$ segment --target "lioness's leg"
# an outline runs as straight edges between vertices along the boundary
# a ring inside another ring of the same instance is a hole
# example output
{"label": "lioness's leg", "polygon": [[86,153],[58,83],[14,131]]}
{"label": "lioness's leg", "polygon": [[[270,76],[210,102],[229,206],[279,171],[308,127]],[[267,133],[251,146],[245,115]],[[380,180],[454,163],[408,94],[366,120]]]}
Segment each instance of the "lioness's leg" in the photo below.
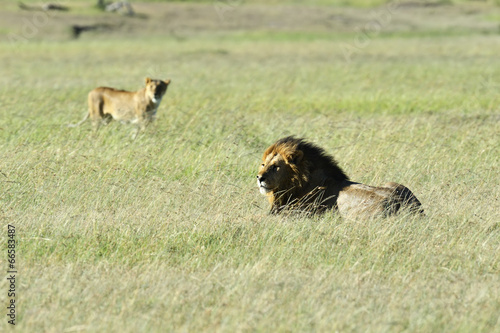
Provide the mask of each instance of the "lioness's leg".
{"label": "lioness's leg", "polygon": [[137,109],[137,107],[135,111],[136,117],[136,125],[137,125],[135,130],[133,133],[133,139],[135,139],[139,133],[139,132],[144,131],[151,121],[151,117],[144,111],[141,109]]}
{"label": "lioness's leg", "polygon": [[101,122],[105,125],[107,125],[112,121],[113,117],[109,114],[105,114],[102,118],[102,121]]}

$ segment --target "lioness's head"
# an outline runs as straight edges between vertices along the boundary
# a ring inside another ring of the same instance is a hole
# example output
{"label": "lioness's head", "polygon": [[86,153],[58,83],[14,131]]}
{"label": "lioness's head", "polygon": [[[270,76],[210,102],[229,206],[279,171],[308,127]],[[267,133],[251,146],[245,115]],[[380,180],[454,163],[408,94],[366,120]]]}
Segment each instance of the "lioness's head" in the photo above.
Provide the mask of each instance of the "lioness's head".
{"label": "lioness's head", "polygon": [[146,94],[150,99],[155,104],[159,103],[166,92],[167,88],[171,81],[169,80],[164,80],[166,81],[148,78],[147,77],[145,81],[146,83]]}
{"label": "lioness's head", "polygon": [[264,153],[257,177],[257,181],[259,189],[262,194],[274,194],[278,192],[291,190],[295,187],[300,187],[303,181],[307,180],[307,175],[303,172],[302,167],[303,152],[295,147],[276,143],[268,148]]}

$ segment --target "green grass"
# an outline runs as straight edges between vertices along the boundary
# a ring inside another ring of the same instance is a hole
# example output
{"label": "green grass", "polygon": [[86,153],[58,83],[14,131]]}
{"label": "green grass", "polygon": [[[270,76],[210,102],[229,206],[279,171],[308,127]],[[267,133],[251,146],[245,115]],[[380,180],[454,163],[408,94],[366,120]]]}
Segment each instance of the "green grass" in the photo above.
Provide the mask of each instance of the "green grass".
{"label": "green grass", "polygon": [[[5,236],[8,223],[16,226],[18,243],[18,332],[77,332],[162,332],[167,331],[276,332],[490,332],[499,330],[500,292],[500,189],[498,183],[500,116],[499,108],[500,36],[482,33],[378,36],[346,58],[343,47],[354,43],[355,33],[340,32],[327,39],[307,30],[314,38],[283,38],[257,31],[188,32],[182,40],[158,31],[153,36],[89,34],[73,42],[40,37],[23,45],[1,42],[0,111],[0,216]],[[263,149],[280,137],[292,134],[306,137],[332,153],[353,180],[376,185],[392,180],[407,185],[424,205],[427,217],[400,216],[366,221],[341,219],[332,212],[316,217],[268,215],[268,204],[255,187],[255,177]],[[158,120],[133,142],[130,127],[112,122],[94,135],[89,124],[67,129],[66,124],[78,122],[86,111],[86,93],[100,84],[132,90],[141,88],[145,76],[173,79],[160,108]],[[0,289],[5,296],[8,280],[2,279]],[[0,259],[5,270],[6,250]],[[0,327],[8,329],[5,316]]]}

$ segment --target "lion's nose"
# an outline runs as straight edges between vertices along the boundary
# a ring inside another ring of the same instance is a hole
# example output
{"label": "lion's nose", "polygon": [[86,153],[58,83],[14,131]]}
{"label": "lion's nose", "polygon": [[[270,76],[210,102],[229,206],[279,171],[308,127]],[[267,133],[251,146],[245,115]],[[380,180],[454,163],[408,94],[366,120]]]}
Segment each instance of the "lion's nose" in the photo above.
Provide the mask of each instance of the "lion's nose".
{"label": "lion's nose", "polygon": [[258,181],[262,181],[260,182],[264,181],[265,178],[263,176],[259,175],[257,175],[257,177]]}

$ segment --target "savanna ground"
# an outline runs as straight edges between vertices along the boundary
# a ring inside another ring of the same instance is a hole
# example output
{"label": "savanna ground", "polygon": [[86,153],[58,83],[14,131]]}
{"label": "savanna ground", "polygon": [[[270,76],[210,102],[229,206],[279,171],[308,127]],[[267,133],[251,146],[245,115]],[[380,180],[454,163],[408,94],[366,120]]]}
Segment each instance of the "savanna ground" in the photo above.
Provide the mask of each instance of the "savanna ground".
{"label": "savanna ground", "polygon": [[[7,272],[7,224],[17,227],[16,331],[23,332],[158,332],[169,331],[270,332],[485,332],[500,331],[500,191],[499,187],[500,125],[500,9],[494,2],[366,3],[352,7],[320,1],[312,5],[274,1],[270,4],[246,2],[166,3],[133,3],[138,17],[101,13],[84,2],[72,2],[72,10],[66,13],[23,12],[14,4],[3,4],[0,16],[0,216],[4,243],[0,266]],[[268,204],[256,189],[255,178],[262,151],[277,138],[292,134],[306,137],[332,153],[353,180],[375,185],[390,181],[401,182],[413,190],[425,207],[427,217],[399,216],[387,219],[345,220],[331,213],[318,217],[268,215]],[[136,91],[146,76],[173,79],[159,110],[159,119],[133,142],[130,127],[112,122],[94,135],[89,124],[67,129],[86,113],[86,92],[102,84]],[[106,23],[109,29],[85,33],[72,40],[69,25]],[[6,314],[8,280],[0,280],[3,307]],[[6,331],[8,317],[4,314],[0,326]]]}

